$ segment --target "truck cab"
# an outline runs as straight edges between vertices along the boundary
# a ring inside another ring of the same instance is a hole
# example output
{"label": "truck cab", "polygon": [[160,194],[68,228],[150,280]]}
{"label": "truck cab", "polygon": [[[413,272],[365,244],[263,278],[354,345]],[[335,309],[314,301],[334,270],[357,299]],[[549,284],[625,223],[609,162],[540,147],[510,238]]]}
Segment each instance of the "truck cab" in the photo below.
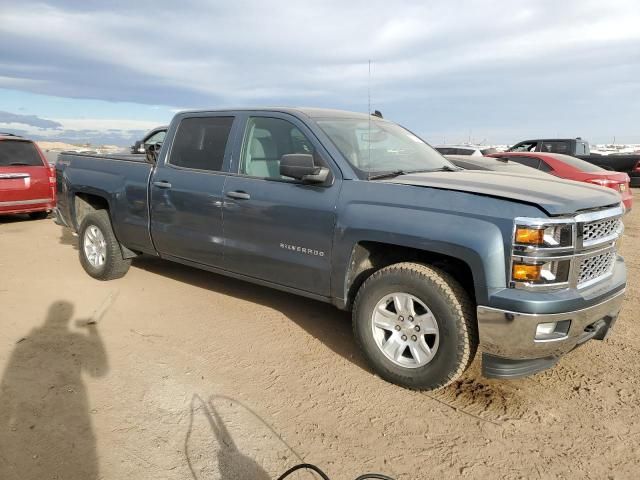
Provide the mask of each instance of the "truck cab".
{"label": "truck cab", "polygon": [[509,152],[543,152],[564,154],[574,156],[588,156],[591,154],[588,142],[578,137],[574,139],[553,139],[527,140],[516,144],[507,150]]}

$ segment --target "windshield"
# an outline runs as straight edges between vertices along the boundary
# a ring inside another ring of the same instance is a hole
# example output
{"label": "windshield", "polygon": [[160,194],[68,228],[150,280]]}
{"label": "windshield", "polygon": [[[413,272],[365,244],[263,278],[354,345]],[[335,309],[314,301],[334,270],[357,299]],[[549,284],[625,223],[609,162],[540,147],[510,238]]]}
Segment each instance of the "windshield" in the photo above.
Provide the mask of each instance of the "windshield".
{"label": "windshield", "polygon": [[455,167],[433,148],[407,130],[391,122],[372,117],[370,120],[342,118],[337,119],[318,119],[317,123],[352,166],[365,178],[371,174],[396,171],[435,170]]}

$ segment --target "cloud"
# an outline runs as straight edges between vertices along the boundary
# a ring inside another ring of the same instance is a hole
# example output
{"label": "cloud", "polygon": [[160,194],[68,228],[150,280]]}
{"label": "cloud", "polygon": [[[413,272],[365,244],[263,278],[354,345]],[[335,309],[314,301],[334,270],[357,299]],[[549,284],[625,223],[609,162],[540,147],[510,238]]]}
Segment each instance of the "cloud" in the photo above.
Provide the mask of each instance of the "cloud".
{"label": "cloud", "polygon": [[[0,85],[48,95],[176,106],[204,107],[261,104],[301,104],[366,110],[368,83],[376,109],[424,134],[448,130],[463,132],[472,127],[495,131],[518,124],[514,137],[536,129],[576,128],[584,135],[616,129],[629,131],[640,102],[637,87],[640,74],[640,4],[635,0],[568,0],[453,2],[444,0],[391,2],[378,0],[307,2],[240,0],[234,2],[184,1],[178,10],[170,1],[146,2],[32,2],[24,0],[20,9],[0,10],[0,43],[13,46],[0,55]],[[621,92],[636,93],[616,106],[616,95]],[[368,59],[373,60],[371,81],[368,76]]]}
{"label": "cloud", "polygon": [[15,124],[26,125],[39,128],[40,129],[55,129],[63,127],[61,123],[51,120],[40,118],[34,115],[25,115],[12,113],[4,111],[0,111],[0,125],[5,124]]}
{"label": "cloud", "polygon": [[37,140],[61,141],[71,143],[79,143],[129,145],[142,137],[144,133],[157,126],[158,122],[146,121],[137,121],[125,119],[93,119],[89,118],[75,119],[63,119],[47,120],[31,115],[21,115],[0,111],[0,131],[12,133]]}

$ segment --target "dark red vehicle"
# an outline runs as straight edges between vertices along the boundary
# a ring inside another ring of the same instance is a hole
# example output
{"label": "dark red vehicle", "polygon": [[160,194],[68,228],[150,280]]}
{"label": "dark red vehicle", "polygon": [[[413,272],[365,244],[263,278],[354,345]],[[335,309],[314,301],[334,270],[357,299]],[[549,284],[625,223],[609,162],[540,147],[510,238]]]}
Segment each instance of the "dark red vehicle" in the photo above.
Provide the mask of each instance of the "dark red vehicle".
{"label": "dark red vehicle", "polygon": [[503,158],[543,171],[561,178],[595,184],[613,189],[619,192],[626,208],[630,210],[632,206],[633,197],[629,187],[630,178],[627,173],[607,170],[575,157],[563,154],[539,152],[502,152],[487,155],[491,157]]}
{"label": "dark red vehicle", "polygon": [[15,135],[0,133],[0,215],[9,214],[28,213],[31,218],[38,219],[46,218],[49,212],[54,209],[56,196],[55,173],[36,144],[31,141]]}

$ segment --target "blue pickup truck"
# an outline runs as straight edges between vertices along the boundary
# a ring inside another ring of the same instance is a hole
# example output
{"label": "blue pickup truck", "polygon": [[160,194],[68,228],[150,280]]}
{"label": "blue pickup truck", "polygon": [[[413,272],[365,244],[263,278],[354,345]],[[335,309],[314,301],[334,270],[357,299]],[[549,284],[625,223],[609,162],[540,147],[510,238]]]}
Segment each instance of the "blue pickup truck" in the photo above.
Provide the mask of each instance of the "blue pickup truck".
{"label": "blue pickup truck", "polygon": [[372,369],[385,380],[413,389],[435,389],[451,383],[465,371],[479,349],[485,377],[517,378],[552,367],[560,356],[591,339],[603,340],[619,315],[626,283],[625,265],[616,248],[623,231],[624,208],[614,190],[548,177],[458,169],[412,132],[378,116],[324,109],[273,108],[182,112],[174,117],[161,148],[150,148],[146,158],[62,154],[57,164],[57,222],[78,233],[80,262],[88,274],[103,281],[123,277],[136,255],[151,255],[334,304],[337,308],[353,310],[353,333]]}

